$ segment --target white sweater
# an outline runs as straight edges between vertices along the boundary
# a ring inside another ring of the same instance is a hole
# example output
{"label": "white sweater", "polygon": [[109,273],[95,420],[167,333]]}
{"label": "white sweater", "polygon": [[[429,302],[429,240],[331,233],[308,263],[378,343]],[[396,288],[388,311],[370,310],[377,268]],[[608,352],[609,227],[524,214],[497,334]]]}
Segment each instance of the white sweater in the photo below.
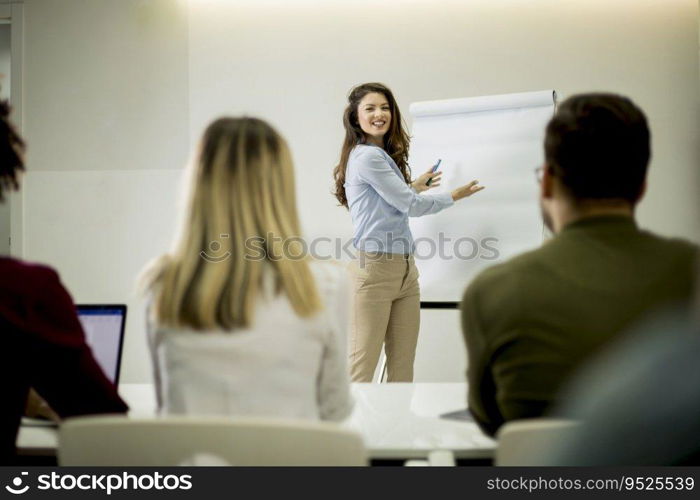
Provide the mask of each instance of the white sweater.
{"label": "white sweater", "polygon": [[149,321],[148,334],[153,359],[156,390],[160,411],[167,414],[257,416],[309,419],[341,420],[349,415],[353,407],[347,367],[347,333],[351,295],[346,268],[333,264],[312,263],[311,268],[325,309],[310,319],[297,317],[285,295],[274,296],[269,290],[258,300],[253,325],[249,328],[229,332],[180,330],[160,327]]}

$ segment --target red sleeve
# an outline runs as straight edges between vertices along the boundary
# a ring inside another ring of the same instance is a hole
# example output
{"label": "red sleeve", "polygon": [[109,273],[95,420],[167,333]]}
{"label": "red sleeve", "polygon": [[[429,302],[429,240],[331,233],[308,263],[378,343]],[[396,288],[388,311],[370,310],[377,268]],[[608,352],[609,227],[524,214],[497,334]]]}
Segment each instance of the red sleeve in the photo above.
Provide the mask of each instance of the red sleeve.
{"label": "red sleeve", "polygon": [[33,366],[28,370],[30,383],[61,417],[65,417],[73,415],[103,413],[122,413],[129,409],[117,393],[116,389],[103,372],[97,363],[87,343],[71,297],[62,285],[55,271],[44,267],[37,267],[34,272],[38,274],[35,281],[34,300],[30,308],[26,324],[33,339],[30,356]]}

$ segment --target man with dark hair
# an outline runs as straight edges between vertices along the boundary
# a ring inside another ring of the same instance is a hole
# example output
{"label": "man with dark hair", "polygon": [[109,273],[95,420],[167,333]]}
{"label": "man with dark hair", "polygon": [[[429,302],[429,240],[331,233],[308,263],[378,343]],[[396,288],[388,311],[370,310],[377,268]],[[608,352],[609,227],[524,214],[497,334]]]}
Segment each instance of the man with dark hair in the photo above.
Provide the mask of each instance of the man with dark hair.
{"label": "man with dark hair", "polygon": [[490,268],[479,275],[466,290],[462,304],[462,325],[468,352],[469,407],[483,431],[493,435],[505,421],[542,416],[552,404],[562,383],[589,357],[631,325],[663,307],[687,303],[694,287],[694,269],[699,249],[686,241],[661,238],[636,227],[634,208],[644,194],[651,139],[644,113],[627,98],[610,94],[584,94],[571,97],[561,104],[547,127],[545,141],[545,164],[538,171],[543,219],[555,236],[540,248]]}

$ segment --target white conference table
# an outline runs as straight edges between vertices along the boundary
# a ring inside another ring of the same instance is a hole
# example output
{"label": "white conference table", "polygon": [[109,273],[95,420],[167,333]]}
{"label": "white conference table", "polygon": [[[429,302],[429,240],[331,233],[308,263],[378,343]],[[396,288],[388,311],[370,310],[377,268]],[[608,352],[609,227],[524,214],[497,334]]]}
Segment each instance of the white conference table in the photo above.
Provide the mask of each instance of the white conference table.
{"label": "white conference table", "polygon": [[[459,459],[488,459],[493,457],[496,442],[484,434],[474,422],[440,418],[441,414],[466,409],[466,383],[393,383],[389,384],[352,384],[352,392],[356,402],[352,415],[341,425],[359,432],[363,437],[371,459],[409,459],[424,458],[433,450],[450,450]],[[55,455],[58,438],[54,427],[24,426],[20,428],[17,441],[18,452],[22,455]],[[156,416],[155,390],[151,384],[120,384],[119,392],[131,408],[130,416]]]}

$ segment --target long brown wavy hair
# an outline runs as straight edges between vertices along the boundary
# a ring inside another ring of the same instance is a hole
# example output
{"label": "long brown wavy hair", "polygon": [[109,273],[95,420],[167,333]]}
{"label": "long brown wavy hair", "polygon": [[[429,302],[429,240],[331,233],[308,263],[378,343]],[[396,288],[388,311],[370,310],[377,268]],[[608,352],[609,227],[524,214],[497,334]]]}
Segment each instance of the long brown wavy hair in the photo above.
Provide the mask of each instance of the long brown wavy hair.
{"label": "long brown wavy hair", "polygon": [[391,118],[390,129],[384,136],[384,149],[392,158],[401,172],[407,184],[411,183],[411,173],[408,163],[408,155],[410,139],[394,96],[388,87],[380,83],[365,83],[353,87],[348,96],[348,104],[343,114],[343,124],[346,132],[340,155],[340,161],[333,171],[335,183],[335,196],[341,205],[348,208],[348,204],[344,187],[347,165],[350,153],[357,144],[364,144],[368,141],[360,126],[358,118],[358,107],[361,100],[369,93],[379,93],[385,96],[390,106]]}

